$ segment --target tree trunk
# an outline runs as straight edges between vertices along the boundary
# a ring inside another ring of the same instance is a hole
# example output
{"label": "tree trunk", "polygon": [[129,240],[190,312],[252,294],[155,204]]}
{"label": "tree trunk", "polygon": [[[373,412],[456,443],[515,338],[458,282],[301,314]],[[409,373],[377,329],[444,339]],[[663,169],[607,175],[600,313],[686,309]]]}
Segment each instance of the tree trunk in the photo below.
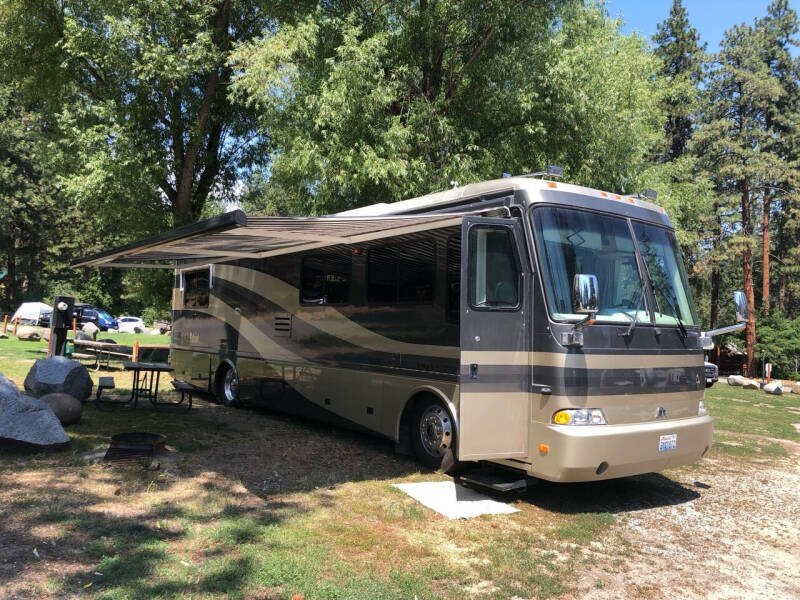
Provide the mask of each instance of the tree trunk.
{"label": "tree trunk", "polygon": [[[193,191],[198,169],[198,156],[212,117],[212,107],[219,90],[221,65],[215,65],[207,74],[202,101],[194,124],[180,169],[176,174],[177,190],[172,206],[173,217],[175,225],[183,225],[193,222],[198,216],[205,198],[199,199],[193,203]],[[218,49],[228,47],[228,29],[231,0],[225,0],[220,6],[215,16],[215,29],[213,38]]]}
{"label": "tree trunk", "polygon": [[[717,254],[718,254],[721,241],[721,218],[719,213],[720,209],[719,203],[715,201],[714,206],[715,219],[716,223],[713,239],[712,258],[711,285],[709,324],[709,329],[713,329],[717,327],[719,320],[719,292],[721,280],[721,271]],[[719,364],[720,354],[721,348],[716,343],[710,354],[712,363]]]}
{"label": "tree trunk", "polygon": [[751,245],[752,227],[750,209],[749,182],[744,179],[742,186],[741,204],[742,208],[742,230],[745,240],[743,251],[743,270],[744,290],[747,300],[749,314],[746,329],[746,349],[747,357],[746,364],[748,377],[752,377],[756,374],[755,366],[754,347],[756,339],[755,324],[755,312],[754,285],[752,267],[752,249]]}
{"label": "tree trunk", "polygon": [[762,289],[762,309],[765,315],[769,315],[770,305],[770,221],[771,201],[769,188],[764,192],[763,203],[763,212],[762,231],[763,235],[762,252],[762,264],[763,268]]}

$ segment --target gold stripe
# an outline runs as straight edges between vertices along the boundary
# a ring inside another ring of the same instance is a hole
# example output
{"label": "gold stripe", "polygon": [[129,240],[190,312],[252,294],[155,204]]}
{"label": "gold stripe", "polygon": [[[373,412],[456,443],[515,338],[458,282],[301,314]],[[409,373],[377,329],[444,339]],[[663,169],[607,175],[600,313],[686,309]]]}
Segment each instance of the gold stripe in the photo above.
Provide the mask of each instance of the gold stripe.
{"label": "gold stripe", "polygon": [[408,354],[446,358],[459,358],[459,347],[409,343],[390,339],[367,329],[355,323],[337,310],[329,306],[302,306],[299,302],[299,289],[273,276],[251,269],[230,265],[216,265],[215,270],[215,277],[249,289],[264,298],[276,304],[297,318],[328,334],[363,348],[383,352]]}
{"label": "gold stripe", "polygon": [[579,354],[508,351],[463,351],[461,355],[461,364],[466,365],[474,363],[488,365],[519,366],[539,366],[561,368],[596,369],[625,369],[699,367],[703,365],[703,357],[701,353],[675,355],[643,354]]}

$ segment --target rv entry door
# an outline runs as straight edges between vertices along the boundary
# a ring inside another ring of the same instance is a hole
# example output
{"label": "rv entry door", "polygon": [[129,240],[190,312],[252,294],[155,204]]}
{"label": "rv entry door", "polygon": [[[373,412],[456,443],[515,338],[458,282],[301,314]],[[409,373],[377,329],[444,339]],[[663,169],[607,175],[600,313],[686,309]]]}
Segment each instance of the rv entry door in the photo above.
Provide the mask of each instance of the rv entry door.
{"label": "rv entry door", "polygon": [[464,217],[462,228],[460,307],[460,387],[458,456],[462,460],[523,457],[528,455],[529,404],[528,329],[530,275],[526,271],[523,234],[518,218]]}

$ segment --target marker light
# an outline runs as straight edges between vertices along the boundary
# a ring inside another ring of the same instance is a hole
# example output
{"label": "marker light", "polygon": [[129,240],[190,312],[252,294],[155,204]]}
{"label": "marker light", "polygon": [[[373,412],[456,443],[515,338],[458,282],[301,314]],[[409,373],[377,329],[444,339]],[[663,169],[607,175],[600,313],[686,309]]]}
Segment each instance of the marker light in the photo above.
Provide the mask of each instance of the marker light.
{"label": "marker light", "polygon": [[607,423],[601,409],[593,408],[588,409],[567,409],[561,410],[555,413],[552,418],[552,423],[563,425],[603,425]]}

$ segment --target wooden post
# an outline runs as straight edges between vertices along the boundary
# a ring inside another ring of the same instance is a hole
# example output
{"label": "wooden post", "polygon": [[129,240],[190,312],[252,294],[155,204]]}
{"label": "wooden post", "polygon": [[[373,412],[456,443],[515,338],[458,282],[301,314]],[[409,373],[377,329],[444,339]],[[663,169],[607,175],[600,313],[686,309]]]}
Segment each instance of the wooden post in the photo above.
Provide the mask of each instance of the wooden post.
{"label": "wooden post", "polygon": [[19,317],[18,317],[13,320],[14,325],[12,334],[13,333],[15,336],[17,333],[18,325],[19,321]]}
{"label": "wooden post", "polygon": [[75,317],[73,317],[72,324],[72,331],[73,339],[74,339],[76,334],[77,322]]}
{"label": "wooden post", "polygon": [[133,342],[133,347],[132,362],[138,362],[139,348],[139,341],[137,340]]}
{"label": "wooden post", "polygon": [[6,334],[7,330],[8,315],[6,314],[3,319],[2,333]]}

